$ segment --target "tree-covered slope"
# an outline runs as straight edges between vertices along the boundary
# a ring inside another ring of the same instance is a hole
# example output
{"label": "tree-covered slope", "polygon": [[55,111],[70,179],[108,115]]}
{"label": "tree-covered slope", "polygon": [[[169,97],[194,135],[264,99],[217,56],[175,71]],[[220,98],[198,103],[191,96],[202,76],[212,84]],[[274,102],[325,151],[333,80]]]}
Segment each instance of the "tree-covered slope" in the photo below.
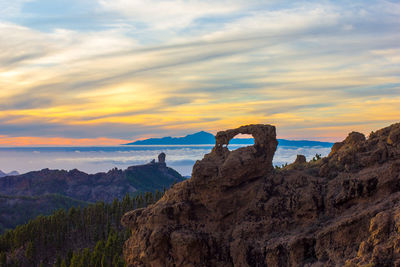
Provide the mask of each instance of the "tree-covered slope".
{"label": "tree-covered slope", "polygon": [[84,267],[124,266],[122,255],[122,247],[129,234],[127,230],[121,226],[120,221],[122,215],[127,211],[147,206],[161,198],[163,192],[157,191],[153,193],[138,194],[134,196],[126,195],[121,201],[116,199],[111,203],[100,202],[82,207],[72,207],[67,211],[61,209],[48,216],[40,216],[7,232],[0,236],[0,267],[20,266],[24,267],[41,266],[58,266]]}
{"label": "tree-covered slope", "polygon": [[0,195],[0,234],[6,230],[15,228],[18,225],[26,223],[31,219],[36,217],[39,215],[48,215],[56,210],[61,209],[67,210],[74,206],[85,206],[89,203],[71,198],[62,195],[52,194],[53,195],[33,196],[35,197],[23,196],[6,196]]}

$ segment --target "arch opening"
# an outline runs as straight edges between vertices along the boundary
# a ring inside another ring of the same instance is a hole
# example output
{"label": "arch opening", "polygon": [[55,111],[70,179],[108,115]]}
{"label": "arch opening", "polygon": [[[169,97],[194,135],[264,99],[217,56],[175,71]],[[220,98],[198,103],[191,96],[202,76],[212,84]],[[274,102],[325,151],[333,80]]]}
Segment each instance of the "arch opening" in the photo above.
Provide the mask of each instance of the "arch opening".
{"label": "arch opening", "polygon": [[254,145],[255,141],[254,136],[251,134],[245,134],[239,133],[233,137],[229,142],[229,144],[225,145],[223,145],[229,149],[229,151],[232,151],[242,147],[250,146]]}

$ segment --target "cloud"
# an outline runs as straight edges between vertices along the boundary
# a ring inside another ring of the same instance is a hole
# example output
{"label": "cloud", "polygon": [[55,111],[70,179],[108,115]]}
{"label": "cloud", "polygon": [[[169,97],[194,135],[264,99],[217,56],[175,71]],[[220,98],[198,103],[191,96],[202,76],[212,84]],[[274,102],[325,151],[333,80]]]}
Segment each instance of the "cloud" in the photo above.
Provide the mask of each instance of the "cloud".
{"label": "cloud", "polygon": [[[363,131],[395,121],[400,114],[399,31],[399,3],[386,1],[370,1],[368,5],[360,1],[347,2],[343,1],[251,1],[147,1],[103,1],[73,1],[70,6],[79,7],[51,13],[58,3],[37,1],[27,2],[21,1],[13,5],[13,16],[3,17],[0,23],[0,110],[1,134],[12,136],[60,136],[74,138],[90,138],[103,137],[121,139],[138,138],[142,135],[180,135],[199,130],[213,131],[249,123],[273,123],[278,125],[282,137],[299,135],[299,138],[342,138],[350,129],[351,124]],[[73,19],[80,16],[87,17],[87,21]],[[48,23],[53,20],[58,20],[57,24]]]}
{"label": "cloud", "polygon": [[240,1],[201,1],[197,0],[191,1],[184,1],[176,0],[160,1],[152,0],[144,2],[142,1],[116,0],[112,1],[106,0],[99,0],[100,6],[106,11],[115,11],[124,16],[130,20],[139,21],[151,29],[166,30],[173,28],[174,30],[188,27],[192,23],[197,19],[205,17],[228,14],[237,11],[241,8]]}
{"label": "cloud", "polygon": [[170,97],[166,98],[163,100],[164,102],[167,107],[172,106],[177,106],[185,104],[191,104],[189,103],[193,102],[193,97],[187,97],[173,96],[175,97]]}
{"label": "cloud", "polygon": [[3,19],[19,16],[17,15],[21,15],[21,13],[20,11],[22,6],[26,3],[31,1],[33,0],[16,0],[12,1],[4,0],[0,0],[0,18],[5,18]]}
{"label": "cloud", "polygon": [[16,136],[21,137],[28,136],[27,133],[31,136],[40,137],[52,137],[73,138],[77,139],[82,138],[93,138],[101,137],[130,140],[138,138],[149,133],[153,133],[158,131],[160,127],[149,126],[141,124],[104,123],[100,124],[72,124],[58,123],[40,120],[40,121],[25,122],[15,121],[9,121],[2,119],[0,121],[2,126],[0,129],[0,135],[9,136]]}

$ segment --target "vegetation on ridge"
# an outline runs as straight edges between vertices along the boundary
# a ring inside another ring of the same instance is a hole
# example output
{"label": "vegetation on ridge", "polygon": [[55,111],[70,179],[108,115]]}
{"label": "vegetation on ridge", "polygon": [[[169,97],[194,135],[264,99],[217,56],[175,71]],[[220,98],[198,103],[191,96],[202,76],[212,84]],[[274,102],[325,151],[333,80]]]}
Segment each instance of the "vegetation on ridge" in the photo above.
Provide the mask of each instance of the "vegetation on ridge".
{"label": "vegetation on ridge", "polygon": [[89,203],[58,194],[48,194],[50,195],[34,196],[10,196],[0,195],[0,234],[9,229],[14,229],[18,225],[25,224],[31,219],[41,215],[49,215],[56,210],[61,209],[67,210],[74,206],[79,206],[83,207],[88,205]]}

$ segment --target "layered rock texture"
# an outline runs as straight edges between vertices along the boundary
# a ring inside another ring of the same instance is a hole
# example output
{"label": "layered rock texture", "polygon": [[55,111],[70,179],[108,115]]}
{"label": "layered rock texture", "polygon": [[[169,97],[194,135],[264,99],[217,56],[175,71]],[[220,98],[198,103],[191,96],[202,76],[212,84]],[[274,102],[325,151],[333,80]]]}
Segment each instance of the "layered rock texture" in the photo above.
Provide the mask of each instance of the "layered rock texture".
{"label": "layered rock texture", "polygon": [[[250,125],[218,133],[214,150],[194,165],[192,179],[177,184],[167,191],[163,198],[154,205],[127,213],[121,221],[132,230],[132,237],[125,243],[124,254],[129,266],[400,266],[400,123],[372,133],[367,139],[363,134],[353,132],[342,142],[336,143],[328,157],[307,163],[302,156],[294,163],[282,169],[273,169],[272,160],[277,144],[274,127],[269,125]],[[231,151],[225,147],[237,133],[253,134],[256,145]]]}

